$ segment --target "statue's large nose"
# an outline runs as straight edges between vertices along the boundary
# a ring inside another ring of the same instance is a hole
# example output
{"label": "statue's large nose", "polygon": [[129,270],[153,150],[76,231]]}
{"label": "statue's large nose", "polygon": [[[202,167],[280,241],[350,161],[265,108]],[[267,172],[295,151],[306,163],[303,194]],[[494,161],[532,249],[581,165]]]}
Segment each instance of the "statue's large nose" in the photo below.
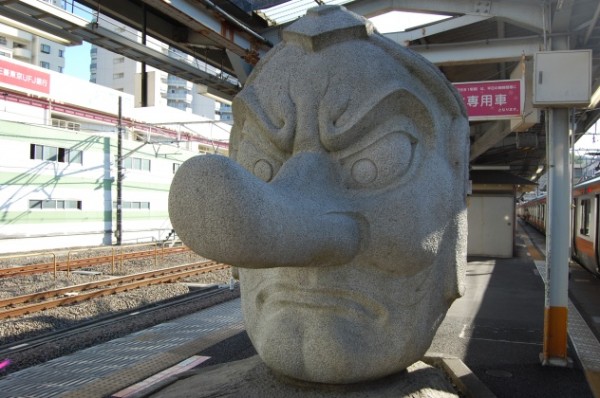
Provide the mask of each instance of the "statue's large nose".
{"label": "statue's large nose", "polygon": [[252,268],[323,266],[344,264],[354,257],[359,249],[360,232],[359,222],[336,193],[335,172],[323,155],[304,153],[293,158],[285,164],[271,183],[265,183],[228,158],[214,155],[197,156],[183,163],[176,173],[170,189],[169,200],[169,213],[174,228],[184,243],[193,250],[205,257],[239,267]]}

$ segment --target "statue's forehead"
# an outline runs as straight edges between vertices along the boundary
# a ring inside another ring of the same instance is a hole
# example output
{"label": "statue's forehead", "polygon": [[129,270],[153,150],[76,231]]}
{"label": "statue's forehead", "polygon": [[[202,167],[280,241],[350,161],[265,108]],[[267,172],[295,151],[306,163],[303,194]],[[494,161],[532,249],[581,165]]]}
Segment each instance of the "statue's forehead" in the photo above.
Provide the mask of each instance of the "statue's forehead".
{"label": "statue's forehead", "polygon": [[287,151],[291,150],[295,137],[295,128],[300,125],[305,127],[311,124],[321,137],[321,142],[331,150],[344,148],[356,140],[357,132],[370,131],[374,124],[381,124],[386,120],[400,116],[415,120],[418,125],[425,124],[431,128],[429,93],[420,81],[410,74],[402,62],[368,40],[347,40],[326,47],[317,52],[307,51],[294,43],[287,43],[255,71],[255,75],[234,103],[234,111],[241,101],[246,114],[237,120],[252,120],[260,126],[259,132],[279,147]]}
{"label": "statue's forehead", "polygon": [[381,49],[365,40],[348,41],[330,46],[317,53],[305,51],[294,44],[287,44],[256,71],[255,78],[248,85],[252,90],[254,97],[262,107],[277,108],[283,103],[282,98],[290,98],[292,103],[297,104],[303,101],[320,102],[326,101],[326,106],[334,108],[338,106],[360,108],[366,106],[396,88],[411,92],[418,97],[424,92],[414,78],[411,78],[404,65]]}
{"label": "statue's forehead", "polygon": [[401,79],[405,73],[405,69],[401,62],[391,56],[383,49],[367,40],[354,40],[332,45],[318,52],[307,52],[295,43],[285,44],[258,72],[261,84],[268,83],[265,81],[310,81],[328,83],[333,79],[339,85],[346,85],[350,87],[356,87],[358,78],[380,85],[386,85],[389,81]]}

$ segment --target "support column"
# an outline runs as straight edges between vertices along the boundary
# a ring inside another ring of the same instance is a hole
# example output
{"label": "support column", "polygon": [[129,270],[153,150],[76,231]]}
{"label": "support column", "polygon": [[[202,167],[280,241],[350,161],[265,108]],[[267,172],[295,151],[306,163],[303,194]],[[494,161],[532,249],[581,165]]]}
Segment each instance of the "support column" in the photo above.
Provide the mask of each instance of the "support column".
{"label": "support column", "polygon": [[542,365],[568,366],[567,349],[568,279],[570,224],[571,180],[569,162],[569,116],[568,109],[549,109],[547,116],[549,121],[547,134],[548,162],[548,212],[546,234],[546,262],[547,272],[544,329],[544,341],[542,357]]}

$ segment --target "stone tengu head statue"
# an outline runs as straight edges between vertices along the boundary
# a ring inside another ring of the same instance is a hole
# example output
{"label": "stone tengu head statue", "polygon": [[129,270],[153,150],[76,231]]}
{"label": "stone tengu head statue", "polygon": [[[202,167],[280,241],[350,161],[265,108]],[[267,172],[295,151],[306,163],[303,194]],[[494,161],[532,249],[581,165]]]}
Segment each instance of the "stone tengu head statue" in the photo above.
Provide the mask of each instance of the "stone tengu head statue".
{"label": "stone tengu head statue", "polygon": [[320,383],[350,383],[382,377],[403,369],[422,358],[446,312],[462,288],[461,272],[466,260],[466,200],[468,157],[468,122],[461,98],[440,72],[425,59],[376,33],[369,21],[338,6],[319,6],[283,31],[283,40],[259,62],[240,94],[234,99],[234,123],[230,146],[231,158],[210,155],[193,157],[181,166],[172,183],[169,207],[172,222],[183,242],[201,255],[239,267],[242,302],[247,331],[260,357],[272,370],[293,378]]}

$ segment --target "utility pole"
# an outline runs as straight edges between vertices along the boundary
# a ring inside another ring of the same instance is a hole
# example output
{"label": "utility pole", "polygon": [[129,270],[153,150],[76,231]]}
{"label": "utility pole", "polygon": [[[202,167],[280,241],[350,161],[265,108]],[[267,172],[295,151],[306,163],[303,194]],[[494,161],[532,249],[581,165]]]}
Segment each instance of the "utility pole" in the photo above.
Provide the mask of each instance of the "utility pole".
{"label": "utility pole", "polygon": [[120,246],[122,242],[122,191],[123,169],[122,146],[123,135],[122,128],[122,97],[118,97],[118,130],[117,153],[117,179],[116,222],[116,229],[115,234],[116,240],[116,244]]}
{"label": "utility pole", "polygon": [[[141,107],[148,107],[148,76],[147,72],[146,63],[142,61],[141,66],[142,67],[141,74]],[[147,33],[146,35],[147,27],[147,14],[146,5],[144,2],[142,5],[142,16],[143,20],[142,33],[142,45],[146,46],[146,41]]]}

